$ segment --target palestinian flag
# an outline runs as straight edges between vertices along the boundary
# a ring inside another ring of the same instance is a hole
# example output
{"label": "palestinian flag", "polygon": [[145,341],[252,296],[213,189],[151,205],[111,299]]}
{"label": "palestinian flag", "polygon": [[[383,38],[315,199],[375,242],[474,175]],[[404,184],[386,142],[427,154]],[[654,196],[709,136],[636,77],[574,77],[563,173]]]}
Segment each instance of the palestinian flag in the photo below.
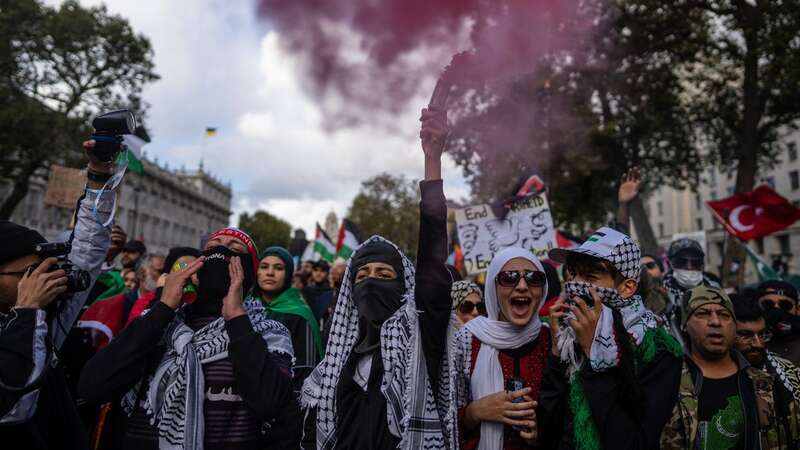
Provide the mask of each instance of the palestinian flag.
{"label": "palestinian flag", "polygon": [[83,328],[97,330],[101,336],[98,349],[105,347],[124,327],[123,314],[126,294],[122,293],[106,299],[96,301],[89,309],[84,312],[76,324],[76,328]]}
{"label": "palestinian flag", "polygon": [[359,234],[355,225],[349,219],[343,219],[341,226],[340,226],[338,238],[336,246],[336,257],[347,261],[352,255],[360,243]]}
{"label": "palestinian flag", "polygon": [[758,274],[759,282],[770,280],[781,280],[782,278],[777,272],[751,249],[748,245],[744,245],[744,246]]}
{"label": "palestinian flag", "polygon": [[128,150],[120,154],[122,157],[127,159],[128,170],[134,173],[141,175],[143,174],[144,170],[142,163],[140,160],[142,147],[148,143],[144,140],[135,135],[125,135],[122,139]]}
{"label": "palestinian flag", "polygon": [[315,241],[310,242],[302,256],[301,261],[313,261],[324,260],[331,263],[335,260],[336,254],[336,247],[331,240],[318,223],[316,223]]}
{"label": "palestinian flag", "polygon": [[567,249],[573,249],[579,247],[580,243],[571,238],[557,230],[556,231],[556,239],[558,248]]}

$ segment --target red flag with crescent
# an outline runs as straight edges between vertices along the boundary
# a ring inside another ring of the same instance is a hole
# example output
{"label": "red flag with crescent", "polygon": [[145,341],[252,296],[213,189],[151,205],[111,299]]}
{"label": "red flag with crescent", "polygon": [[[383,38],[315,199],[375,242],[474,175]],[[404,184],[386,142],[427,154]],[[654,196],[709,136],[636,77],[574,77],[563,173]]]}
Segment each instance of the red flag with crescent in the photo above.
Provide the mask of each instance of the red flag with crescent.
{"label": "red flag with crescent", "polygon": [[767,185],[761,185],[751,192],[739,193],[725,199],[707,202],[707,206],[711,209],[713,215],[730,233],[744,241],[755,239],[780,231],[790,226],[800,219],[800,209],[791,204],[788,200],[777,193]]}

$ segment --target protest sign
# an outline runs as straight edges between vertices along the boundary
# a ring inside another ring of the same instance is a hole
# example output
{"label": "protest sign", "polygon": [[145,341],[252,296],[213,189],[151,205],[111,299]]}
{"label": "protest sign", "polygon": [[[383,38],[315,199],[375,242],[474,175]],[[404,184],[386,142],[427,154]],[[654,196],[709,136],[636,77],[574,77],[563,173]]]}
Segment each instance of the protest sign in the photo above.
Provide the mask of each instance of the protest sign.
{"label": "protest sign", "polygon": [[49,206],[53,206],[61,208],[74,209],[78,200],[82,194],[86,183],[86,176],[85,171],[56,165],[52,165],[50,170],[46,192],[45,191],[44,203]]}
{"label": "protest sign", "polygon": [[458,238],[464,253],[464,263],[468,274],[472,275],[485,271],[496,253],[507,247],[521,247],[529,250],[542,259],[546,258],[547,251],[557,246],[555,230],[546,195],[544,192],[526,197],[514,203],[505,219],[497,219],[488,203],[455,210]]}

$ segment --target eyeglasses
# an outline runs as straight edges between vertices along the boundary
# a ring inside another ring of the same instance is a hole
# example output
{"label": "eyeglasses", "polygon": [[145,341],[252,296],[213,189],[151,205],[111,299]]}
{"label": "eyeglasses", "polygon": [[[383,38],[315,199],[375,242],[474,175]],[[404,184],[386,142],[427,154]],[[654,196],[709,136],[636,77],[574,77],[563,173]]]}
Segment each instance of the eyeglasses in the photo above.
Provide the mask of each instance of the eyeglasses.
{"label": "eyeglasses", "polygon": [[35,270],[38,266],[38,262],[37,264],[33,264],[27,267],[20,271],[0,272],[0,275],[4,275],[17,276],[21,277],[25,275],[27,272]]}
{"label": "eyeglasses", "polygon": [[486,308],[484,302],[476,303],[470,302],[465,300],[458,308],[459,312],[463,314],[471,314],[477,307],[478,314],[482,315],[486,315]]}
{"label": "eyeglasses", "polygon": [[704,258],[678,257],[671,261],[670,261],[675,268],[679,269],[698,270],[702,270],[704,267]]}
{"label": "eyeglasses", "polygon": [[760,332],[756,334],[751,331],[747,330],[741,330],[737,331],[737,339],[745,343],[752,343],[756,337],[757,337],[760,342],[765,343],[769,343],[773,336],[770,331],[765,329]]}
{"label": "eyeglasses", "polygon": [[795,306],[791,300],[785,299],[781,299],[776,301],[771,299],[764,299],[760,301],[761,307],[766,310],[775,308],[779,308],[787,312],[789,312],[793,310]]}
{"label": "eyeglasses", "polygon": [[520,271],[500,271],[495,280],[500,286],[513,288],[517,286],[523,277],[528,287],[543,287],[546,283],[546,276],[544,272],[540,271],[525,271],[524,273]]}

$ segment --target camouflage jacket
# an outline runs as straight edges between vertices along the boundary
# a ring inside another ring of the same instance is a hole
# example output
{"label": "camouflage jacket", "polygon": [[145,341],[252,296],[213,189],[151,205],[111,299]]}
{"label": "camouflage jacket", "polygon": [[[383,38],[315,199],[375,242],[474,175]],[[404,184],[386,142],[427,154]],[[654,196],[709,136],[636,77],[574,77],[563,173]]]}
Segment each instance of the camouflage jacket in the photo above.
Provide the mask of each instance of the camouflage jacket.
{"label": "camouflage jacket", "polygon": [[[738,379],[739,389],[745,411],[745,448],[749,450],[784,450],[795,448],[789,440],[796,436],[797,430],[785,429],[777,413],[774,396],[774,378],[769,373],[751,366],[740,354],[735,353],[739,364]],[[703,379],[700,369],[687,356],[684,361],[677,401],[673,409],[673,413],[664,428],[661,435],[660,448],[664,450],[694,450],[698,448],[696,437],[699,424],[698,413],[698,404]]]}

